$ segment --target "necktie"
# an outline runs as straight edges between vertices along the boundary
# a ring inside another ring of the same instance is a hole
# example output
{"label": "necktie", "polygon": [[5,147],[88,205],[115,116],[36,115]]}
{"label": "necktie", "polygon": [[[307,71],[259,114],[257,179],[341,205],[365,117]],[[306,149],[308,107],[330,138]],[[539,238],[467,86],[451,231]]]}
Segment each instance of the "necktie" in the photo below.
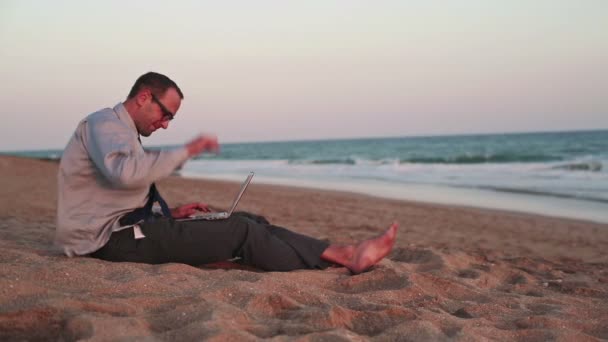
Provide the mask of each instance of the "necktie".
{"label": "necktie", "polygon": [[[171,218],[171,213],[169,208],[166,202],[162,197],[158,191],[154,183],[151,184],[150,189],[149,195],[152,200],[152,205],[154,202],[158,202],[161,208],[161,213],[162,211],[163,216]],[[151,209],[150,207],[150,211],[151,213]]]}
{"label": "necktie", "polygon": [[[154,219],[154,215],[152,211],[152,208],[155,202],[159,203],[161,210],[163,216],[170,218],[172,217],[170,210],[166,202],[162,197],[156,187],[155,183],[151,183],[148,195],[148,199],[144,207],[138,208],[130,212],[123,216],[120,220],[120,225],[130,225],[135,224],[143,220],[146,221]],[[141,143],[139,136],[138,137],[138,141]]]}

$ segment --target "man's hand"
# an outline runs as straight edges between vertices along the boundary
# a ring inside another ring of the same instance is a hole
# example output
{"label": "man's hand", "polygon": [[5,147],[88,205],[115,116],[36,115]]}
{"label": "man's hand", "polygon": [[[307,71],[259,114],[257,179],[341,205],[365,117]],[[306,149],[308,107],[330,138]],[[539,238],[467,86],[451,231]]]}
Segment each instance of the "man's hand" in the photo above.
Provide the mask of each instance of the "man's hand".
{"label": "man's hand", "polygon": [[185,145],[188,151],[189,158],[205,152],[219,153],[219,145],[218,140],[216,136],[207,136],[201,135],[191,141]]}
{"label": "man's hand", "polygon": [[200,211],[205,212],[209,212],[211,211],[205,203],[192,203],[184,205],[171,209],[171,216],[176,219],[188,218],[190,216]]}

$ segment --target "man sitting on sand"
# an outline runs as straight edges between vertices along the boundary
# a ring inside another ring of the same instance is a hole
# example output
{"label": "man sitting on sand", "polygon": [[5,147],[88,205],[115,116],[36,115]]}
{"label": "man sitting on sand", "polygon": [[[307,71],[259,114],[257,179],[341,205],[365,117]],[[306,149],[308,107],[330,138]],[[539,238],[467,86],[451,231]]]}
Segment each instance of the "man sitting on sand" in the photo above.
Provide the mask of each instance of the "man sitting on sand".
{"label": "man sitting on sand", "polygon": [[[179,87],[166,76],[150,71],[138,78],[124,102],[91,114],[80,122],[65,149],[60,162],[58,180],[58,205],[56,243],[68,256],[87,255],[106,260],[151,263],[179,262],[194,265],[218,262],[238,257],[243,264],[269,271],[288,271],[298,269],[325,268],[332,263],[342,265],[356,273],[364,271],[380,261],[390,252],[396,237],[397,223],[393,224],[381,235],[354,245],[340,246],[334,245],[275,226],[253,216],[233,215],[226,220],[208,221],[203,220],[185,221],[175,220],[188,217],[198,211],[210,211],[204,203],[191,203],[170,210],[158,192],[154,183],[168,176],[190,158],[206,151],[217,152],[220,147],[215,136],[200,136],[181,147],[171,150],[147,151],[141,145],[140,136],[148,137],[159,128],[167,129],[179,109],[183,95]],[[153,202],[160,205],[161,213],[152,212]]]}

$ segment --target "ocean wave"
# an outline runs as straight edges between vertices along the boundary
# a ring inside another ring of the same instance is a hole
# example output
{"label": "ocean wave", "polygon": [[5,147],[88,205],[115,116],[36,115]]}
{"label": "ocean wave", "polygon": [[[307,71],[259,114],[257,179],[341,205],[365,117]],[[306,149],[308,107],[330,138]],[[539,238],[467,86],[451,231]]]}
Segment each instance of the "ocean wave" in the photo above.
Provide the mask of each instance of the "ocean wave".
{"label": "ocean wave", "polygon": [[[536,162],[540,163],[545,162],[554,162],[563,161],[563,158],[551,156],[521,156],[499,155],[481,156],[483,155],[464,155],[453,157],[419,157],[397,158],[371,159],[354,157],[334,158],[329,157],[325,158],[313,159],[297,158],[287,159],[287,163],[293,165],[388,165],[411,164],[479,164],[500,163],[504,164],[521,162],[530,163]],[[252,160],[263,162],[273,162],[281,159],[276,159],[266,156],[255,158],[231,158],[228,156],[213,156],[205,155],[192,158],[195,160],[233,161]]]}
{"label": "ocean wave", "polygon": [[345,158],[338,158],[316,159],[292,159],[288,161],[289,164],[294,165],[370,165],[374,166],[379,165],[385,165],[398,164],[400,160],[396,159],[369,159],[353,157],[349,157]]}
{"label": "ocean wave", "polygon": [[296,165],[325,165],[329,164],[350,165],[354,165],[358,162],[354,159],[350,158],[337,158],[335,159],[309,159],[311,160],[303,159],[292,159],[288,161],[289,164]]}
{"label": "ocean wave", "polygon": [[527,189],[507,187],[487,186],[475,186],[479,189],[490,190],[494,191],[526,195],[543,196],[571,199],[581,200],[585,201],[603,203],[608,203],[608,199],[600,197],[595,197],[587,195],[583,195],[574,193],[566,193],[543,190]]}
{"label": "ocean wave", "polygon": [[552,167],[552,169],[572,171],[585,171],[598,172],[602,170],[603,166],[601,162],[593,161],[589,162],[581,162],[571,163],[559,165]]}
{"label": "ocean wave", "polygon": [[551,162],[563,160],[562,157],[549,155],[535,155],[501,154],[497,154],[495,155],[465,155],[445,157],[413,157],[400,159],[401,163],[439,164],[473,164],[496,163],[508,163],[523,162],[527,163],[536,162]]}

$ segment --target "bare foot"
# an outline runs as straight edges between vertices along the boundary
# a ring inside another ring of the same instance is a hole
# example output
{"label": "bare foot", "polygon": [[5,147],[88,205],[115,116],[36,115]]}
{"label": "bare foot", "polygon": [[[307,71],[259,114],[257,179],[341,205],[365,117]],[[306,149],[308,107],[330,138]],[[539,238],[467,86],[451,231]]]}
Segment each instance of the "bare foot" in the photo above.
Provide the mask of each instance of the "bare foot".
{"label": "bare foot", "polygon": [[389,254],[395,242],[398,224],[395,222],[381,235],[372,239],[364,241],[355,246],[338,246],[332,245],[323,253],[321,257],[326,260],[345,266],[354,274],[358,274],[368,269],[382,260],[385,256]]}

